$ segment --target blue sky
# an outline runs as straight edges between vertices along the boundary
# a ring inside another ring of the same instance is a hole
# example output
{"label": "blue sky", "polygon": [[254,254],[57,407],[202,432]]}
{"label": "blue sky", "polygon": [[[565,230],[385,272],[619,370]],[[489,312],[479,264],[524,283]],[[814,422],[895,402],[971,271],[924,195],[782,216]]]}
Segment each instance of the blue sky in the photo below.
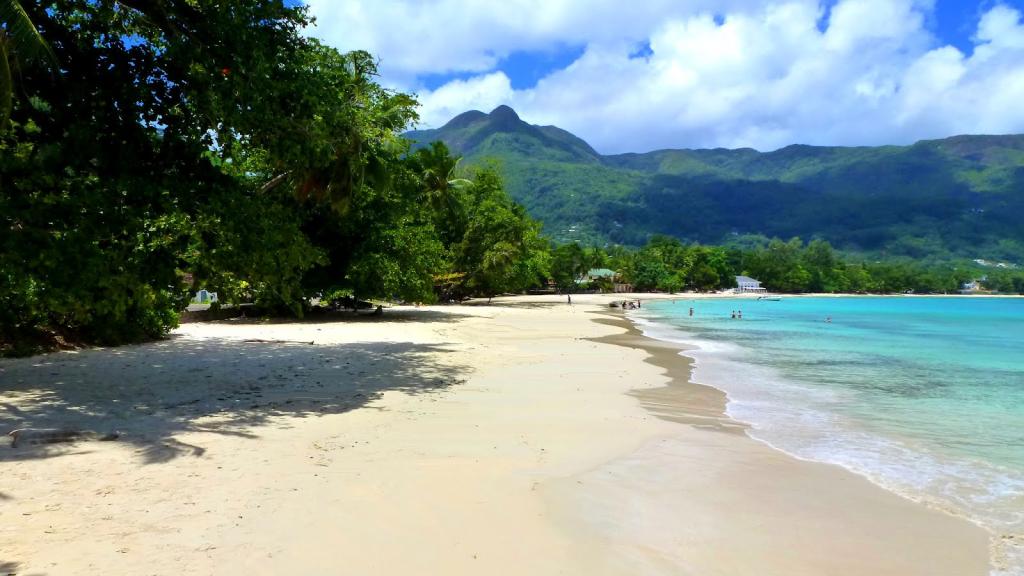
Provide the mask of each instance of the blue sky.
{"label": "blue sky", "polygon": [[[502,71],[509,79],[513,89],[520,90],[534,87],[538,81],[555,71],[564,69],[578,59],[584,53],[584,45],[557,45],[549,49],[537,51],[514,51],[499,59],[493,69]],[[467,80],[475,74],[469,72],[455,73],[449,72],[419,75],[417,79],[424,89],[434,90],[454,80]]]}
{"label": "blue sky", "polygon": [[646,0],[640,4],[609,0],[509,0],[499,3],[464,0],[307,0],[318,23],[312,33],[342,50],[365,49],[380,57],[383,83],[419,95],[422,127],[438,126],[462,111],[512,105],[527,122],[558,125],[582,136],[602,152],[642,151],[665,147],[754,147],[765,151],[792,143],[847,145],[897,144],[961,133],[1024,133],[1024,6],[1024,0]]}
{"label": "blue sky", "polygon": [[954,45],[962,51],[967,52],[972,49],[973,45],[971,39],[975,31],[975,24],[983,13],[999,3],[1020,10],[1024,10],[1024,3],[1020,0],[997,2],[990,0],[979,2],[975,0],[940,0],[935,3],[935,12],[933,20],[928,23],[940,41]]}

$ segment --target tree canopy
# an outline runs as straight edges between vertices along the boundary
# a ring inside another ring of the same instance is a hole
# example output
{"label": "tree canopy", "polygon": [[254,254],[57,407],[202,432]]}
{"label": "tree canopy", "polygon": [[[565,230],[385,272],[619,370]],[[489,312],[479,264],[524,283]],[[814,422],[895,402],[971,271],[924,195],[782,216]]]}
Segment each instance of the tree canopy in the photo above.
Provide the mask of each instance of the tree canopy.
{"label": "tree canopy", "polygon": [[[521,288],[545,270],[534,252],[538,227],[508,198],[497,175],[481,175],[481,182],[451,184],[457,162],[442,146],[427,154],[409,154],[409,143],[400,135],[417,119],[413,97],[385,89],[376,80],[376,60],[365,52],[342,53],[302,34],[310,20],[304,7],[278,0],[219,2],[208,0],[59,0],[24,4],[4,2],[0,32],[4,70],[18,69],[0,89],[6,126],[0,133],[0,337],[1,346],[29,348],[39,339],[56,335],[112,344],[160,336],[172,328],[196,287],[217,290],[224,302],[254,302],[272,311],[302,314],[313,297],[343,291],[365,298],[433,299],[435,277],[464,270],[463,293],[492,293]],[[471,251],[476,238],[493,243],[482,254]],[[37,66],[28,57],[42,52],[53,56]]]}

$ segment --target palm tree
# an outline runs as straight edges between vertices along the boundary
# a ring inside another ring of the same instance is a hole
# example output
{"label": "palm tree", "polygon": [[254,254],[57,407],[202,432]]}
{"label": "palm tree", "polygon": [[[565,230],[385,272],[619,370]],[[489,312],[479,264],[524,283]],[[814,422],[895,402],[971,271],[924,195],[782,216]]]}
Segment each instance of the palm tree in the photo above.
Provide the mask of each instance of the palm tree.
{"label": "palm tree", "polygon": [[417,149],[413,156],[428,204],[441,225],[439,231],[445,244],[450,245],[459,241],[464,230],[466,215],[464,201],[459,191],[472,183],[469,179],[455,177],[461,157],[451,155],[446,145],[441,141],[434,141],[427,147]]}
{"label": "palm tree", "polygon": [[18,0],[0,0],[0,130],[5,129],[9,121],[13,106],[14,87],[13,82],[13,71],[29,62],[43,60],[56,69],[57,65],[56,56],[48,44],[43,38]]}

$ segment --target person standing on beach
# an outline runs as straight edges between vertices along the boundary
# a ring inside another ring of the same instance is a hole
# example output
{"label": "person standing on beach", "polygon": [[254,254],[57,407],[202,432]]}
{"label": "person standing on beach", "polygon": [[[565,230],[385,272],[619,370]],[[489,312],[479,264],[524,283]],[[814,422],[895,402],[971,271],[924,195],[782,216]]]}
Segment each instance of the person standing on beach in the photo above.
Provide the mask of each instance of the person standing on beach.
{"label": "person standing on beach", "polygon": [[572,304],[571,295],[572,294],[567,294],[567,301],[570,306]]}

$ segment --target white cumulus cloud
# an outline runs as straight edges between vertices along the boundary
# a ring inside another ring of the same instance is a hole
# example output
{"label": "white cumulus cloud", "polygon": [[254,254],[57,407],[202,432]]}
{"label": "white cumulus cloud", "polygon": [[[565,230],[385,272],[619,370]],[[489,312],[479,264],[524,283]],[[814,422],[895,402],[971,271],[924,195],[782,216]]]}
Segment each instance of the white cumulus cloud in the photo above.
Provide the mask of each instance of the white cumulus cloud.
{"label": "white cumulus cloud", "polygon": [[481,109],[490,110],[513,99],[515,95],[508,77],[502,71],[498,71],[464,80],[454,80],[433,91],[422,94],[420,98],[422,112],[426,115],[426,124],[439,125],[461,113],[473,109]]}
{"label": "white cumulus cloud", "polygon": [[[980,16],[969,55],[941,43],[925,27],[934,5],[930,0],[841,0],[829,10],[817,0],[658,1],[626,4],[611,0],[512,0],[502,3],[444,0],[417,2],[405,0],[312,0],[309,6],[319,22],[314,34],[342,49],[367,49],[380,57],[386,83],[419,93],[423,126],[438,126],[460,112],[509,104],[531,123],[554,124],[574,132],[605,153],[673,147],[754,147],[765,151],[789,144],[868,145],[899,143],[954,134],[1024,132],[1024,25],[1019,11],[997,3]],[[565,46],[582,46],[582,56],[563,69],[552,71],[531,88],[516,90],[498,64],[510,53],[555,50]],[[423,74],[468,73],[431,91],[419,84]],[[651,48],[637,56],[640,45]]]}

